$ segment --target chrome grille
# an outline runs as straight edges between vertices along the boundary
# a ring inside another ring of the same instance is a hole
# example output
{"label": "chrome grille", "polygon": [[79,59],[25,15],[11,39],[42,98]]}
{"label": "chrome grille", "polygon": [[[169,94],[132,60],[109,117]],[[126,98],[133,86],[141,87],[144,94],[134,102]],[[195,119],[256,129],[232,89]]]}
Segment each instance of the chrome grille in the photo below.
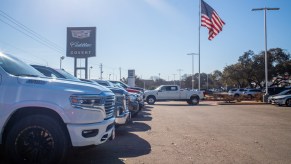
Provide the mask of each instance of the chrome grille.
{"label": "chrome grille", "polygon": [[115,101],[115,96],[113,95],[108,96],[106,97],[105,106],[106,116],[105,120],[114,117],[114,113]]}

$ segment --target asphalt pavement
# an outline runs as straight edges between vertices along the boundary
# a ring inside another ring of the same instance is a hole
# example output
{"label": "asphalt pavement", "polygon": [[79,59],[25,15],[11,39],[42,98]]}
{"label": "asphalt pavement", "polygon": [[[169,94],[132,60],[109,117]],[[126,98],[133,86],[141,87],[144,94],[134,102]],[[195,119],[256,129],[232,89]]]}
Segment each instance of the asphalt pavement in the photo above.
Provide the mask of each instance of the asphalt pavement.
{"label": "asphalt pavement", "polygon": [[[81,150],[77,150],[73,155],[69,156],[67,163],[74,164],[92,164],[125,163],[134,164],[139,163],[144,164],[163,163],[167,164],[176,163],[202,163],[217,164],[250,163],[263,164],[270,163],[291,164],[291,107],[281,107],[265,104],[225,105],[220,105],[216,102],[212,101],[205,101],[196,106],[190,106],[185,102],[159,102],[154,105],[146,105],[145,109],[127,125],[118,127],[116,131],[116,139],[106,143],[89,149]],[[0,155],[0,163],[5,162]]]}

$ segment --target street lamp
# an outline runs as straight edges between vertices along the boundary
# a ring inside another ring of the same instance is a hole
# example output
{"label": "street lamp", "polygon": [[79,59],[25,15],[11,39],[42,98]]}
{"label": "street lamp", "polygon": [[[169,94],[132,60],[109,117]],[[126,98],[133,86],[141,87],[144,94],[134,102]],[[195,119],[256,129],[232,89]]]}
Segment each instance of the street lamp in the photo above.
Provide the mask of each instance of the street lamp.
{"label": "street lamp", "polygon": [[193,53],[189,53],[186,55],[192,55],[192,91],[194,88],[194,55],[198,55],[200,54]]}
{"label": "street lamp", "polygon": [[175,84],[175,75],[177,74],[173,74],[174,78],[173,80],[174,82],[174,86]]}
{"label": "street lamp", "polygon": [[62,59],[63,61],[65,57],[63,56],[62,56],[60,58],[60,69],[62,69]]}
{"label": "street lamp", "polygon": [[266,26],[267,22],[267,20],[266,16],[267,18],[266,11],[269,10],[279,10],[279,8],[268,8],[264,7],[266,8],[256,8],[251,10],[254,11],[264,10],[264,26],[265,42],[265,80],[266,92],[263,99],[265,103],[268,100],[266,99],[268,96],[268,73],[267,60],[268,62],[267,55],[267,24]]}
{"label": "street lamp", "polygon": [[91,73],[91,69],[94,67],[90,66],[89,73],[89,79],[92,79],[90,77]]}

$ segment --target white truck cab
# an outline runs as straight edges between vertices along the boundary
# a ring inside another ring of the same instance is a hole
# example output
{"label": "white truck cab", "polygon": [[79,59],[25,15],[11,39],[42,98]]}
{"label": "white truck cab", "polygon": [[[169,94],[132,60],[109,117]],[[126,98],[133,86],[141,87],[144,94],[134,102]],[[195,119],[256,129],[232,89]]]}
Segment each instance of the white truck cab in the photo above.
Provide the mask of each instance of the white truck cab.
{"label": "white truck cab", "polygon": [[95,85],[55,79],[45,77],[35,69],[14,57],[0,52],[0,144],[4,144],[4,148],[12,162],[19,163],[61,163],[65,158],[71,147],[77,147],[93,145],[97,145],[105,142],[109,139],[114,136],[114,118],[115,95],[109,90]]}

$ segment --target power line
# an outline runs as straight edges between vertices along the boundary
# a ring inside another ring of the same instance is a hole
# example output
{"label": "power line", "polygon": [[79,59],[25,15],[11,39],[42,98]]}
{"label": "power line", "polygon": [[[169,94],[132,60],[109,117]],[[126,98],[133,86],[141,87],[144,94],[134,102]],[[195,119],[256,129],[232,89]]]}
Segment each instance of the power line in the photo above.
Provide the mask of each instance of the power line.
{"label": "power line", "polygon": [[[44,45],[48,47],[53,50],[57,51],[58,53],[63,54],[65,53],[65,50],[61,48],[56,44],[55,43],[50,41],[44,37],[37,33],[21,23],[16,20],[4,12],[0,10],[0,16],[1,16],[6,19],[6,21],[0,18],[0,21],[6,24],[16,30],[23,34],[39,43]],[[10,22],[7,22],[8,21]]]}
{"label": "power line", "polygon": [[[15,50],[25,54],[30,54],[27,51],[15,46],[16,45],[13,45],[9,43],[2,41],[0,41],[0,46],[1,44],[1,43],[6,45],[11,48],[5,48],[0,50],[7,53],[13,52],[13,49],[15,52]],[[22,57],[24,56],[22,55],[18,57],[20,58],[20,59],[27,62],[28,63],[32,63],[40,65],[44,65],[43,63],[35,62],[37,61],[30,60],[26,57]],[[39,59],[43,61],[44,63],[45,61],[45,65],[48,66],[48,64],[47,60],[44,59],[38,56],[31,54],[30,55],[30,56],[35,57],[37,59]],[[2,47],[1,45],[0,47]]]}

